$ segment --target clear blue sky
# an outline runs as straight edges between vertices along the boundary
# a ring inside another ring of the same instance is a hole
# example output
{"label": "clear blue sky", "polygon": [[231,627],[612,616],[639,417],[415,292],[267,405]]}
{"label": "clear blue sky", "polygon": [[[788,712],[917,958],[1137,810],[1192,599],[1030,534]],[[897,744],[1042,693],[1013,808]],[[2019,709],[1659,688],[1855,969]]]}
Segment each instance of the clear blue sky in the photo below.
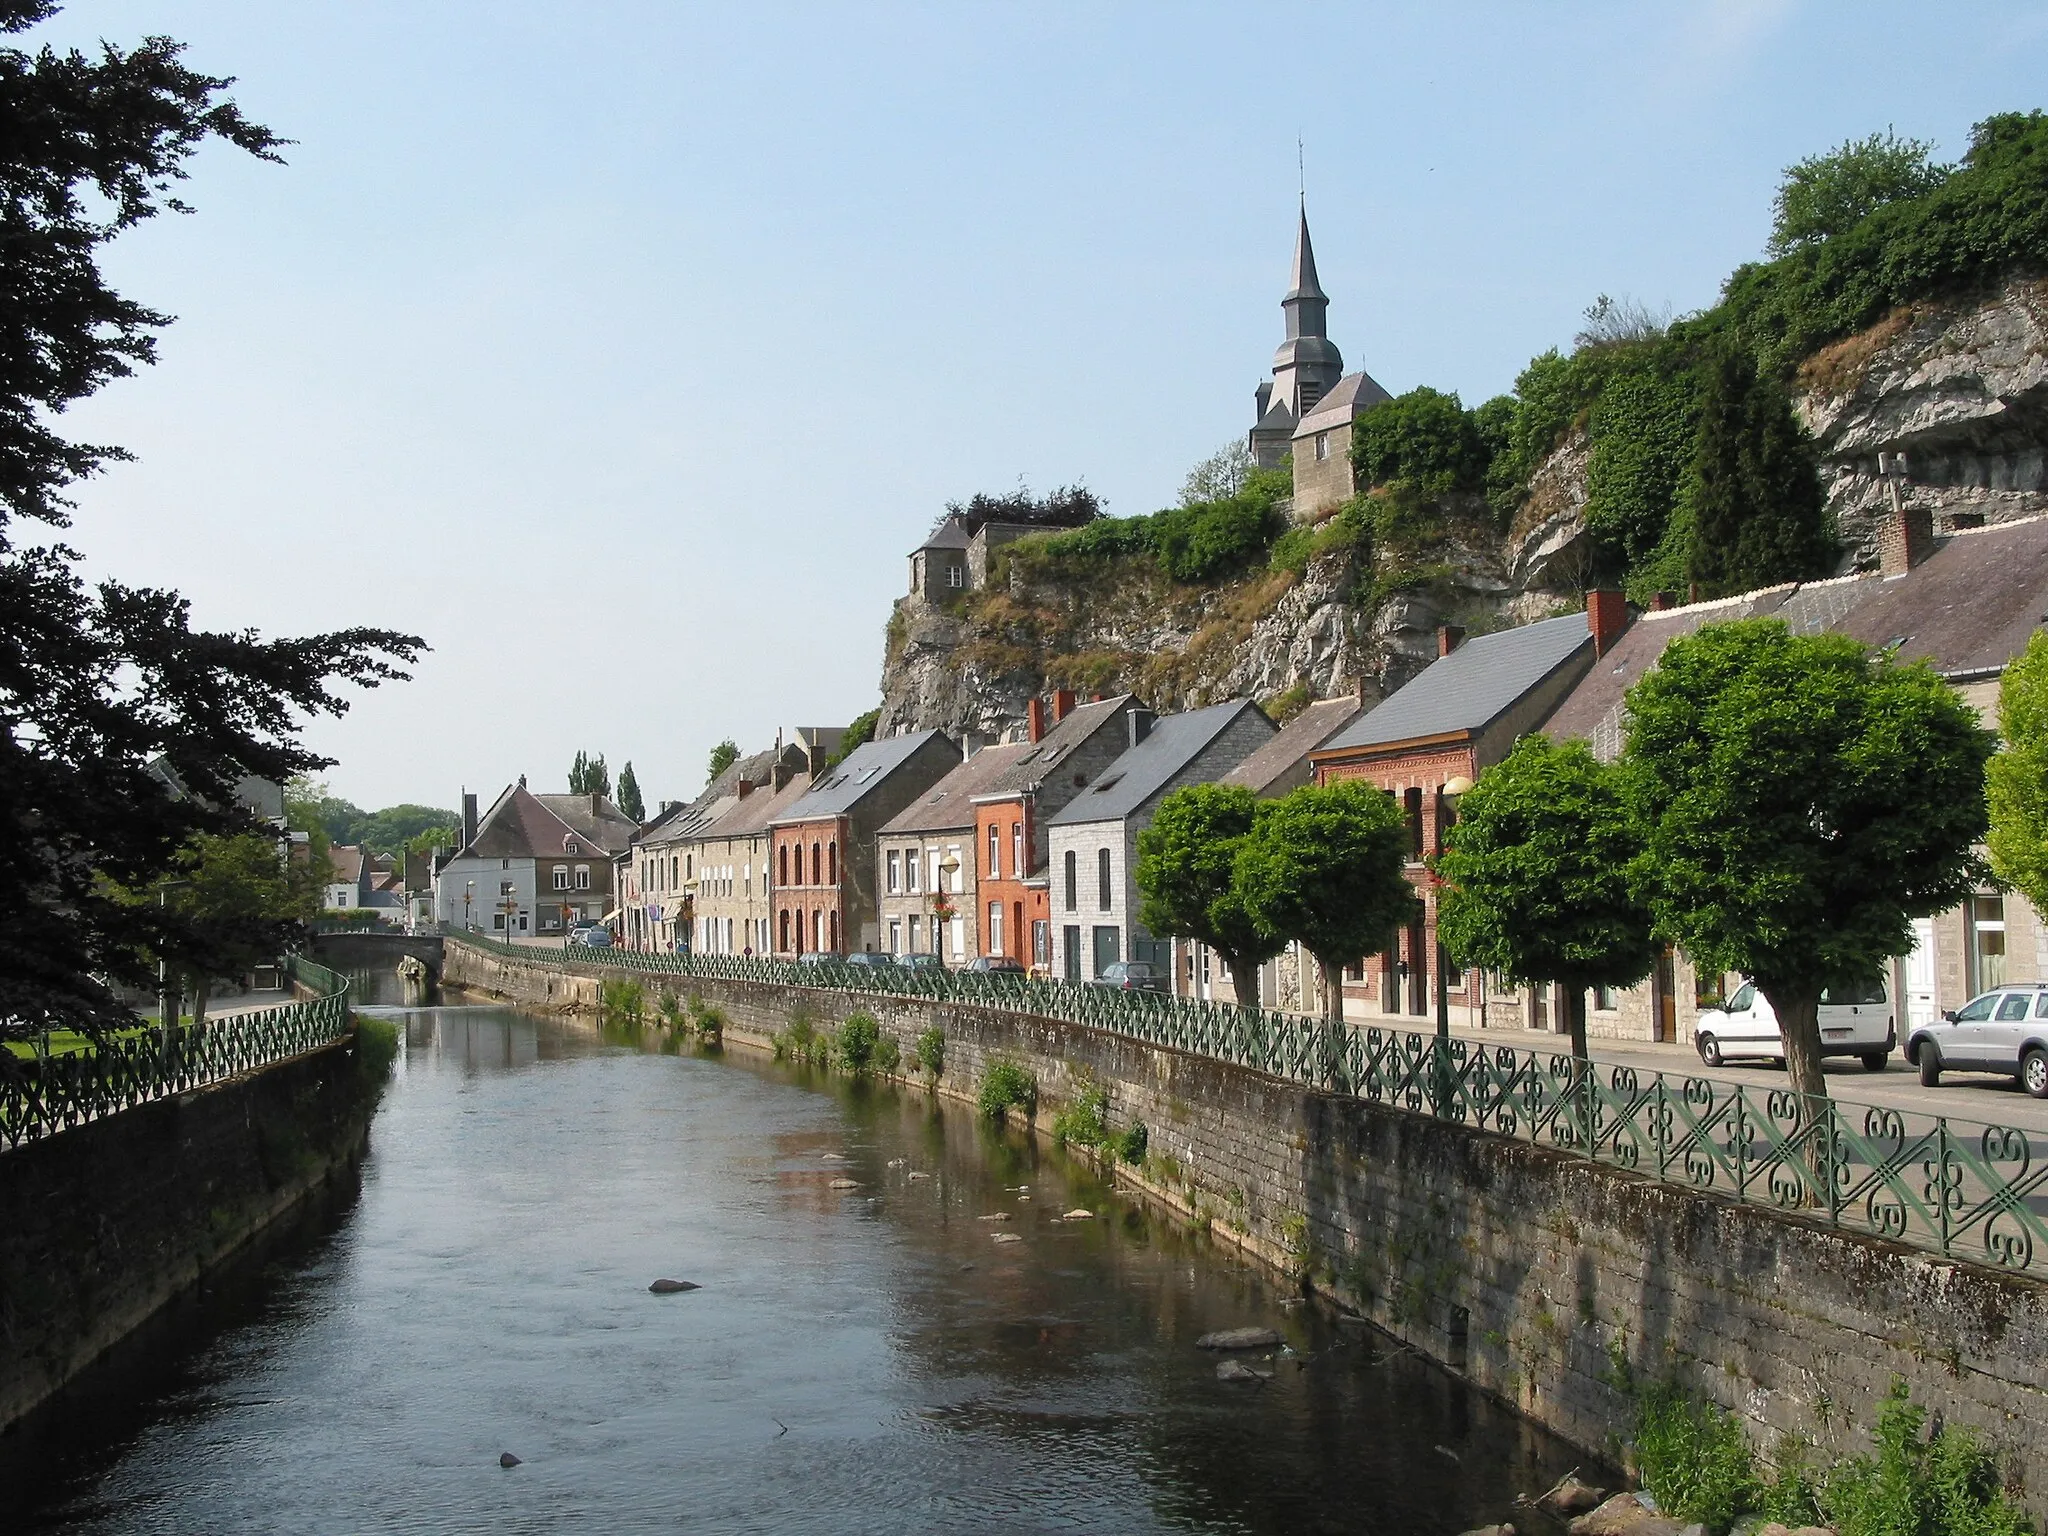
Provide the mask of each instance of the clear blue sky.
{"label": "clear blue sky", "polygon": [[126,292],[177,315],[156,368],[74,413],[74,430],[139,454],[86,489],[72,539],[100,569],[189,593],[202,623],[283,633],[370,623],[420,632],[434,648],[412,683],[363,696],[348,717],[313,728],[334,791],[368,806],[494,791],[515,774],[557,789],[577,748],[635,762],[649,800],[695,793],[712,743],[767,744],[779,725],[842,722],[877,701],[883,627],[912,549],[949,497],[1083,480],[1125,515],[1170,503],[1188,466],[1244,430],[1279,333],[1301,139],[1331,329],[1347,360],[1398,392],[1425,382],[1477,401],[1505,389],[1532,354],[1568,339],[1600,291],[1692,310],[1761,245],[1782,166],[1888,124],[1957,154],[1980,116],[2048,104],[2048,5],[752,4],[114,0],[76,5],[31,37],[61,43],[175,34],[195,67],[236,76],[244,110],[297,142],[283,168],[209,150],[187,190],[198,214],[163,218],[120,243],[110,263]]}

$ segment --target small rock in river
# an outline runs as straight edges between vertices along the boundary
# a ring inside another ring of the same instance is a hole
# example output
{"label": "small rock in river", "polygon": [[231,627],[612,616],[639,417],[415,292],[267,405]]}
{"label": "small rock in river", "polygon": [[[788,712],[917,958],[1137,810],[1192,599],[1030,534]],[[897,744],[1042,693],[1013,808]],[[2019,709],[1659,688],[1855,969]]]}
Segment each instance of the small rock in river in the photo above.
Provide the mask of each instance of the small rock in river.
{"label": "small rock in river", "polygon": [[1023,1240],[1020,1235],[1007,1232],[993,1233],[993,1241],[997,1243],[1017,1243]]}
{"label": "small rock in river", "polygon": [[843,1190],[856,1189],[860,1187],[858,1181],[851,1179],[841,1178],[830,1181],[829,1187],[836,1190]]}
{"label": "small rock in river", "polygon": [[1633,1494],[1621,1493],[1607,1500],[1594,1510],[1572,1520],[1568,1528],[1573,1536],[1680,1536],[1681,1524],[1650,1509],[1644,1500]]}
{"label": "small rock in river", "polygon": [[847,1159],[844,1154],[833,1152],[825,1152],[820,1154],[821,1160],[836,1161],[846,1161]]}
{"label": "small rock in river", "polygon": [[1535,1501],[1535,1507],[1554,1518],[1567,1519],[1595,1508],[1606,1498],[1606,1490],[1583,1482],[1574,1474],[1569,1474]]}
{"label": "small rock in river", "polygon": [[1087,1220],[1093,1218],[1094,1213],[1086,1209],[1077,1208],[1064,1214],[1061,1219],[1069,1221]]}
{"label": "small rock in river", "polygon": [[1216,1368],[1217,1379],[1224,1381],[1262,1381],[1271,1379],[1274,1374],[1270,1371],[1263,1371],[1235,1359],[1220,1361]]}
{"label": "small rock in river", "polygon": [[1196,1347],[1204,1349],[1227,1350],[1266,1348],[1283,1342],[1280,1334],[1270,1328],[1244,1327],[1205,1334],[1196,1340]]}
{"label": "small rock in river", "polygon": [[659,1278],[647,1288],[652,1294],[663,1295],[692,1291],[701,1287],[697,1283],[669,1278]]}
{"label": "small rock in river", "polygon": [[1455,1462],[1461,1462],[1462,1459],[1457,1452],[1450,1448],[1441,1444],[1435,1444],[1432,1449],[1437,1453]]}
{"label": "small rock in river", "polygon": [[503,1452],[499,1458],[499,1463],[502,1468],[510,1469],[521,1464],[521,1459],[509,1452]]}
{"label": "small rock in river", "polygon": [[906,1165],[908,1159],[902,1158],[888,1160],[886,1166],[893,1168],[902,1167]]}
{"label": "small rock in river", "polygon": [[980,1215],[977,1220],[992,1222],[1009,1222],[1012,1218],[1011,1214],[1005,1212]]}
{"label": "small rock in river", "polygon": [[908,1176],[912,1180],[928,1179],[932,1176],[926,1172],[913,1170]]}

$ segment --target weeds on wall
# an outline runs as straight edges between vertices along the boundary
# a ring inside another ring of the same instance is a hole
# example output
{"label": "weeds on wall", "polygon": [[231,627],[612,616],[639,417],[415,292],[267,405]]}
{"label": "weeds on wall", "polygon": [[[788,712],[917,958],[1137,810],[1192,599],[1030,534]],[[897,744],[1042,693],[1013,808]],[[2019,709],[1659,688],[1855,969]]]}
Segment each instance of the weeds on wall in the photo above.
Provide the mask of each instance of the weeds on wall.
{"label": "weeds on wall", "polygon": [[942,1029],[933,1026],[920,1033],[916,1044],[912,1063],[919,1069],[929,1074],[935,1082],[942,1074],[944,1069],[945,1039]]}
{"label": "weeds on wall", "polygon": [[619,979],[603,981],[600,992],[600,1011],[603,1022],[610,1025],[637,1026],[641,1024],[645,1013],[646,996],[644,986],[636,980]]}
{"label": "weeds on wall", "polygon": [[1146,1159],[1149,1139],[1148,1127],[1142,1122],[1135,1122],[1123,1133],[1114,1139],[1112,1145],[1115,1156],[1128,1166],[1141,1166]]}
{"label": "weeds on wall", "polygon": [[1109,1093],[1098,1086],[1087,1085],[1075,1099],[1057,1112],[1052,1122],[1052,1134],[1056,1145],[1097,1148],[1112,1140],[1106,1121]]}
{"label": "weeds on wall", "polygon": [[771,1044],[775,1058],[803,1065],[827,1066],[830,1062],[832,1043],[829,1037],[819,1031],[808,1015],[799,1012],[793,1015],[785,1029],[772,1035]]}
{"label": "weeds on wall", "polygon": [[1011,1108],[1019,1109],[1028,1123],[1035,1112],[1038,1091],[1035,1077],[1016,1063],[998,1058],[988,1066],[981,1078],[977,1101],[981,1115],[1000,1122]]}

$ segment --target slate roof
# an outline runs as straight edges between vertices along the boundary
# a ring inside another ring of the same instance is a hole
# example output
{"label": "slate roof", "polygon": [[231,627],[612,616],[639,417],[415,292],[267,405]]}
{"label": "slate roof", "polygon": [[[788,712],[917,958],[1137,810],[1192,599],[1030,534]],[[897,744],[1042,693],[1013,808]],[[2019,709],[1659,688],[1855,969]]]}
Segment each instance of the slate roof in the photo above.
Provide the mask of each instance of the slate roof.
{"label": "slate roof", "polygon": [[1323,750],[1383,746],[1418,738],[1482,730],[1592,642],[1586,614],[1577,613],[1474,637],[1425,668],[1419,675],[1324,744]]}
{"label": "slate roof", "polygon": [[559,856],[563,851],[563,840],[577,831],[523,786],[513,785],[503,792],[484,815],[472,844],[460,851],[463,856],[504,857]]}
{"label": "slate roof", "polygon": [[534,797],[597,851],[612,853],[629,846],[639,826],[605,796],[549,793]]}
{"label": "slate roof", "polygon": [[1358,372],[1343,377],[1301,420],[1293,435],[1297,438],[1311,436],[1320,431],[1347,425],[1357,416],[1391,399],[1390,394],[1365,372]]}
{"label": "slate roof", "polygon": [[970,546],[970,536],[956,515],[948,514],[920,546],[920,550],[947,549],[967,550]]}
{"label": "slate roof", "polygon": [[330,883],[358,883],[363,870],[364,850],[361,846],[333,844],[329,849],[329,859],[332,872]]}
{"label": "slate roof", "polygon": [[1110,728],[1127,734],[1119,714],[1134,696],[1127,694],[1075,706],[1033,746],[1027,745],[1000,778],[976,793],[983,798],[1015,796],[1033,791],[1056,768],[1061,760],[1101,729]]}
{"label": "slate roof", "polygon": [[1009,743],[985,747],[950,772],[920,798],[880,828],[880,835],[891,835],[972,828],[974,820],[973,797],[988,792],[989,786],[1010,771],[1031,749],[1031,743]]}
{"label": "slate roof", "polygon": [[808,793],[772,819],[778,824],[847,814],[929,741],[944,738],[936,728],[863,744],[812,785]]}
{"label": "slate roof", "polygon": [[1078,825],[1124,818],[1147,803],[1246,711],[1257,712],[1257,706],[1247,698],[1156,719],[1143,741],[1118,756],[1093,784],[1046,821],[1048,826]]}
{"label": "slate roof", "polygon": [[1896,654],[1907,660],[1927,660],[1941,673],[1957,677],[2000,670],[2024,649],[2033,633],[2048,617],[2048,517],[2038,517],[1952,534],[1908,574],[1893,580],[1874,580],[1868,596],[1837,628],[1869,645],[1897,647]]}
{"label": "slate roof", "polygon": [[1313,702],[1268,741],[1220,779],[1220,783],[1245,786],[1261,794],[1360,714],[1364,706],[1353,696]]}

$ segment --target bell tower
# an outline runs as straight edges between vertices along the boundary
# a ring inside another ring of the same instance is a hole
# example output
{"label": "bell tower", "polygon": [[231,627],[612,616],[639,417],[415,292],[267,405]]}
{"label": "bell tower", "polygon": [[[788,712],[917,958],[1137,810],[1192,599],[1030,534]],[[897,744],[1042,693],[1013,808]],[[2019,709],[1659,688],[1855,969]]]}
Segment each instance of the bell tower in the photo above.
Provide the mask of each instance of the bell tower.
{"label": "bell tower", "polygon": [[1281,301],[1285,319],[1285,338],[1274,356],[1272,381],[1261,385],[1256,394],[1257,418],[1249,438],[1254,460],[1263,466],[1277,465],[1289,450],[1289,441],[1297,423],[1329,393],[1342,377],[1342,355],[1327,335],[1328,297],[1320,287],[1304,205],[1299,218],[1290,289]]}

